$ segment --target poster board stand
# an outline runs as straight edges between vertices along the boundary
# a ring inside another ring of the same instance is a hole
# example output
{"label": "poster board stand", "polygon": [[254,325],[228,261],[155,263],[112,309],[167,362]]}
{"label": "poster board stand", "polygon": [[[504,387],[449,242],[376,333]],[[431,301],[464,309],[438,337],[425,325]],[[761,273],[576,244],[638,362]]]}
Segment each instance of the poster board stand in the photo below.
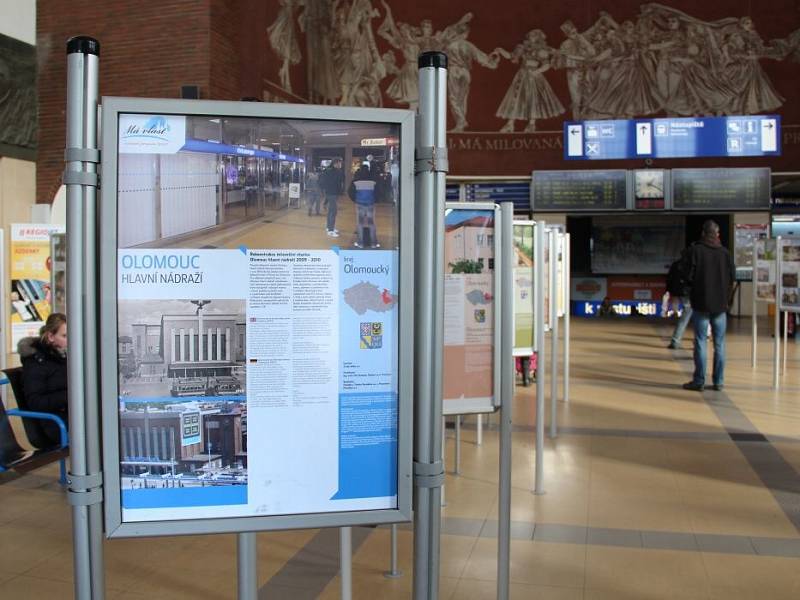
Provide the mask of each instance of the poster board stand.
{"label": "poster board stand", "polygon": [[552,228],[548,233],[550,267],[549,271],[551,296],[550,301],[551,346],[550,357],[550,403],[551,413],[549,437],[553,439],[557,438],[557,407],[558,395],[559,319],[558,301],[559,295],[559,278],[558,267],[559,245],[559,231]]}
{"label": "poster board stand", "polygon": [[[121,398],[117,355],[107,350],[119,346],[115,336],[103,335],[103,358],[98,349],[98,324],[116,333],[118,327],[116,302],[102,302],[102,319],[98,319],[98,256],[103,281],[116,279],[119,244],[113,236],[97,237],[98,138],[98,42],[92,38],[78,37],[67,42],[68,82],[66,167],[64,175],[68,201],[67,220],[70,233],[67,261],[70,283],[67,289],[71,347],[76,348],[69,363],[69,389],[71,444],[71,468],[68,497],[73,509],[75,596],[80,600],[98,600],[104,597],[103,544],[103,515],[106,508],[106,533],[109,537],[237,532],[238,599],[256,600],[258,594],[256,529],[340,526],[343,593],[352,584],[349,575],[352,545],[350,524],[388,522],[411,518],[411,412],[409,402],[398,405],[397,436],[394,482],[394,503],[375,509],[340,511],[335,517],[311,510],[296,517],[279,512],[267,517],[253,515],[245,522],[237,515],[195,519],[174,518],[126,520],[121,518],[120,481],[111,465],[122,460],[117,423],[119,406],[104,412],[106,474],[104,490],[100,459],[101,453],[99,386],[102,382],[105,397]],[[107,176],[104,200],[114,199],[118,191],[113,184],[117,171],[117,126],[120,113],[133,113],[147,102],[151,112],[178,111],[196,101],[108,99],[104,112],[104,171]],[[410,299],[400,311],[405,323],[412,323],[413,274],[413,250],[404,255],[400,270]],[[404,138],[413,141],[413,115],[407,111],[373,111],[373,116],[402,127]],[[402,397],[411,399],[412,344],[398,343],[401,364],[409,371]],[[401,247],[413,248],[412,220],[404,216],[400,230]],[[231,103],[223,103],[235,115],[246,114],[259,116],[261,108]],[[426,489],[436,488],[437,479],[435,469],[416,473]],[[403,149],[404,181],[411,184],[411,142]],[[230,355],[232,338],[216,336],[216,356]],[[423,540],[438,551],[438,520],[435,528],[429,528]],[[105,202],[103,221],[117,219],[116,204]],[[190,358],[204,354],[205,343],[193,346],[185,344]],[[214,110],[219,103],[207,103],[203,109],[199,100],[188,111]],[[281,107],[277,114],[303,113],[306,109]],[[440,237],[432,226],[426,236],[434,245]],[[443,207],[444,187],[442,173],[441,202],[431,202],[432,209]],[[432,370],[429,388],[435,392],[437,370]],[[403,192],[403,205],[411,205],[411,191]],[[184,330],[180,331],[180,352],[184,354]],[[116,298],[117,291],[106,286],[105,294]],[[434,400],[441,414],[441,390]],[[328,111],[332,118],[340,118],[338,108]],[[209,440],[206,452],[210,469],[211,457]],[[210,356],[213,341],[209,332],[208,347]],[[103,367],[101,380],[98,363]],[[98,252],[100,242],[104,251]]]}
{"label": "poster board stand", "polygon": [[415,433],[413,459],[416,504],[414,513],[413,596],[414,600],[437,600],[439,593],[439,581],[442,486],[444,479],[443,450],[442,407],[444,300],[444,231],[446,174],[448,170],[446,130],[447,76],[447,56],[439,52],[425,52],[418,59],[420,100],[417,127],[415,175],[416,203],[416,252],[414,357]]}
{"label": "poster board stand", "polygon": [[571,259],[570,248],[571,238],[569,233],[563,234],[562,251],[562,277],[564,304],[563,349],[563,402],[569,402],[570,364],[570,341],[571,301],[570,297],[571,289],[570,279],[571,267]]}
{"label": "poster board stand", "polygon": [[777,390],[779,386],[781,341],[780,337],[781,289],[781,245],[782,237],[778,237],[769,239],[756,239],[753,245],[753,288],[751,318],[751,365],[754,370],[757,366],[758,339],[757,306],[759,301],[775,305],[773,347],[773,375],[772,379],[773,389]]}
{"label": "poster board stand", "polygon": [[[788,335],[789,313],[800,314],[800,240],[792,238],[783,238],[779,237],[776,242],[777,250],[777,258],[776,312],[782,311],[784,316],[783,321],[783,350],[781,374],[786,375],[788,356]],[[780,330],[776,329],[776,338]]]}
{"label": "poster board stand", "polygon": [[514,249],[513,236],[513,202],[502,202],[501,207],[501,220],[500,227],[501,237],[500,268],[501,288],[504,292],[501,297],[500,376],[500,391],[501,405],[499,417],[499,481],[498,526],[497,600],[508,600],[510,591],[511,501],[512,479],[512,435],[513,401],[515,382],[515,360],[513,356],[514,336],[514,296],[512,292],[513,284]]}
{"label": "poster board stand", "polygon": [[69,232],[67,266],[70,278],[68,289],[68,318],[70,329],[70,345],[80,351],[72,353],[68,366],[68,385],[70,444],[70,465],[68,499],[72,507],[74,551],[74,576],[75,596],[80,600],[102,599],[104,595],[102,504],[102,486],[98,396],[96,286],[96,198],[98,184],[97,165],[100,161],[98,143],[99,43],[90,37],[74,37],[67,41],[67,93],[65,170],[63,179],[67,196],[67,226]]}
{"label": "poster board stand", "polygon": [[534,234],[535,252],[536,261],[534,265],[534,273],[536,304],[534,317],[536,321],[534,329],[536,338],[537,362],[536,373],[536,425],[535,448],[534,493],[540,495],[545,493],[544,486],[543,460],[544,420],[544,408],[545,384],[544,380],[545,366],[545,280],[544,256],[545,242],[545,221],[537,221]]}

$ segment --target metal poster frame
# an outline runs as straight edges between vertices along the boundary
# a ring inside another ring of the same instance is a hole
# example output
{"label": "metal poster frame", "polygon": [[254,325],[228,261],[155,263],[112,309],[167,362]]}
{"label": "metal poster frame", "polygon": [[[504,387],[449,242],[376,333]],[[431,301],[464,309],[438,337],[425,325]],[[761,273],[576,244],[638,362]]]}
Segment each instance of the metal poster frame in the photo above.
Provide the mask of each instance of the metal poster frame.
{"label": "metal poster frame", "polygon": [[[535,236],[537,222],[533,220],[514,220],[512,224],[512,248],[513,246],[513,229],[519,226],[526,227],[530,227],[532,236],[531,237],[533,246],[534,260],[533,266],[530,270],[530,274],[532,282],[532,303],[533,307],[532,342],[532,346],[517,346],[513,343],[516,337],[516,329],[514,329],[514,335],[512,339],[513,349],[512,356],[532,356],[536,351],[536,329],[537,325],[535,313],[536,306],[537,280],[535,276],[537,262]],[[516,328],[516,316],[512,309],[514,321],[514,328]],[[516,268],[512,263],[511,266],[512,270]]]}
{"label": "metal poster frame", "polygon": [[557,252],[556,259],[556,276],[559,292],[556,301],[557,318],[564,318],[566,310],[566,296],[564,292],[565,281],[566,279],[565,250],[564,249],[566,234],[559,230],[556,230],[556,248]]}
{"label": "metal poster frame", "polygon": [[[155,99],[104,97],[102,114],[102,162],[104,177],[100,207],[100,267],[101,381],[103,445],[105,534],[109,538],[166,535],[244,532],[306,528],[333,527],[400,522],[411,520],[412,476],[412,431],[414,315],[414,180],[415,114],[407,110],[255,103],[223,101]],[[117,367],[117,198],[118,134],[119,116],[124,113],[288,119],[391,123],[400,125],[401,193],[399,205],[399,282],[403,300],[399,303],[398,360],[397,507],[392,509],[262,516],[246,516],[137,522],[122,522],[120,473],[119,390]]]}
{"label": "metal poster frame", "polygon": [[[752,309],[751,310],[751,367],[755,369],[757,365],[758,325],[757,306],[759,302],[775,305],[774,325],[775,331],[773,338],[773,389],[779,389],[779,380],[780,330],[780,310],[779,297],[780,287],[779,283],[780,273],[780,250],[782,237],[772,238],[763,238],[755,240],[753,247]],[[763,245],[765,249],[768,242],[775,240],[775,257],[774,261],[775,279],[774,297],[772,301],[765,299],[759,299],[757,295],[758,249]]]}
{"label": "metal poster frame", "polygon": [[502,244],[502,214],[499,206],[492,202],[446,202],[445,210],[494,211],[494,242],[493,246],[495,266],[494,270],[493,360],[493,396],[489,405],[479,405],[474,401],[467,399],[448,399],[443,395],[442,403],[443,407],[443,416],[451,416],[455,415],[492,413],[500,409],[501,399],[501,384],[502,374],[500,367],[502,356],[502,342],[501,338],[502,330],[501,310],[503,294],[501,279],[501,270],[506,267],[503,263]]}
{"label": "metal poster frame", "polygon": [[783,249],[787,247],[800,247],[800,240],[784,237],[779,237],[776,246],[777,255],[776,258],[776,302],[779,310],[786,313],[791,312],[797,313],[800,312],[800,308],[797,304],[791,305],[784,304],[784,257]]}

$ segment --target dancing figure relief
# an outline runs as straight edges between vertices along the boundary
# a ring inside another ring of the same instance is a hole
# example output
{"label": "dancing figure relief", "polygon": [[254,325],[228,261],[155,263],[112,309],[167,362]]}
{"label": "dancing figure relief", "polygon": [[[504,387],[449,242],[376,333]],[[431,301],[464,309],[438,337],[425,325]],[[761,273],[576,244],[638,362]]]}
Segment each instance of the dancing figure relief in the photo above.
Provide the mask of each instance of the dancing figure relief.
{"label": "dancing figure relief", "polygon": [[509,57],[512,62],[521,64],[495,115],[507,120],[500,132],[514,132],[514,120],[527,121],[524,132],[533,132],[536,128],[535,120],[555,117],[565,112],[565,108],[561,103],[543,74],[551,68],[556,51],[546,44],[546,35],[540,30],[536,29],[529,32],[523,42],[516,47]]}
{"label": "dancing figure relief", "polygon": [[775,111],[785,102],[761,64],[765,60],[800,62],[800,29],[767,43],[759,35],[750,16],[704,21],[676,9],[656,3],[642,4],[637,18],[619,23],[608,12],[602,12],[590,27],[580,32],[571,20],[560,26],[564,39],[551,48],[542,29],[531,29],[511,53],[499,47],[487,53],[469,40],[472,12],[438,31],[428,19],[416,25],[396,21],[386,0],[377,5],[371,0],[280,0],[276,20],[267,29],[269,45],[282,62],[279,71],[280,86],[291,93],[290,67],[303,59],[295,26],[306,38],[309,99],[329,104],[382,106],[384,93],[395,103],[415,109],[419,103],[417,58],[422,51],[444,51],[449,57],[448,104],[454,120],[453,133],[468,129],[468,109],[474,65],[496,70],[502,58],[510,61],[517,68],[494,114],[504,122],[499,131],[513,133],[516,121],[524,121],[524,132],[535,132],[537,121],[555,118],[568,112],[547,80],[564,72],[570,110],[574,119],[630,118],[661,113],[671,116],[750,114]]}
{"label": "dancing figure relief", "polygon": [[279,73],[281,86],[288,92],[292,91],[289,69],[290,65],[298,64],[302,57],[295,32],[294,13],[295,4],[294,0],[279,0],[280,7],[277,19],[267,28],[268,39],[273,50],[281,57],[282,63]]}

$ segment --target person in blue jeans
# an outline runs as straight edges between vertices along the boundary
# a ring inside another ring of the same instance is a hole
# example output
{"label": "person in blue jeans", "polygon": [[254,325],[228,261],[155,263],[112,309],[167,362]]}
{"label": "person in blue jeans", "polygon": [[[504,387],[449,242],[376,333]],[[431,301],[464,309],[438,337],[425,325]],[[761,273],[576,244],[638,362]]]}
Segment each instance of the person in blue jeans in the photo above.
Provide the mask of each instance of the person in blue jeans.
{"label": "person in blue jeans", "polygon": [[712,375],[713,390],[718,391],[723,389],[724,383],[726,319],[731,289],[735,280],[735,268],[730,252],[720,243],[718,223],[708,219],[704,224],[700,241],[692,246],[687,254],[686,274],[691,290],[690,299],[693,309],[694,343],[694,372],[692,380],[683,385],[684,390],[703,391],[705,387],[707,358],[707,344],[708,328],[710,323],[714,345],[714,357]]}
{"label": "person in blue jeans", "polygon": [[341,159],[335,158],[332,162],[321,174],[319,178],[319,186],[325,197],[327,208],[326,231],[327,235],[331,237],[339,237],[339,233],[335,226],[338,209],[338,199],[340,195],[344,193],[344,176]]}
{"label": "person in blue jeans", "polygon": [[679,301],[683,305],[683,310],[677,322],[668,347],[670,349],[680,349],[682,338],[685,330],[690,322],[693,312],[684,269],[687,264],[687,254],[691,251],[691,247],[687,247],[681,254],[680,258],[671,264],[667,277],[667,290],[670,296],[670,301],[677,311],[677,305]]}

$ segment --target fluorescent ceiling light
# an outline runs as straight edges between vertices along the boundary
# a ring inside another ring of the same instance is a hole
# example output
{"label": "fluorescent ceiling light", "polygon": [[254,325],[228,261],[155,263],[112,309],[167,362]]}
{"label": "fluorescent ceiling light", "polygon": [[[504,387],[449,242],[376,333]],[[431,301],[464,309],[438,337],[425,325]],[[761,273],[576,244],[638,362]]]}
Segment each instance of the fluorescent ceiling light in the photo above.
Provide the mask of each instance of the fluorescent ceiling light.
{"label": "fluorescent ceiling light", "polygon": [[349,136],[348,132],[331,132],[329,133],[322,133],[321,136],[324,137],[334,137]]}

